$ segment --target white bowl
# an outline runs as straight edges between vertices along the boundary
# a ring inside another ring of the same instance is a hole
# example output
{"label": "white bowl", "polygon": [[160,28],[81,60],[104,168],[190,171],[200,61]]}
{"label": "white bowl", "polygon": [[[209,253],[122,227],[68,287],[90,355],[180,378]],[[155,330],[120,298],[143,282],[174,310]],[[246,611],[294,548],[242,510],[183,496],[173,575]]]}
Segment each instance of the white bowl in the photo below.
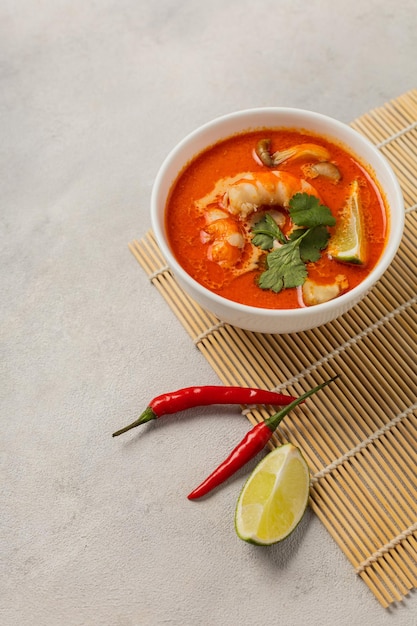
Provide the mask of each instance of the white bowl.
{"label": "white bowl", "polygon": [[[322,325],[342,315],[363,298],[381,277],[394,258],[400,243],[404,226],[404,207],[402,193],[398,182],[387,160],[375,146],[349,126],[321,114],[292,108],[258,108],[229,114],[209,122],[188,135],[169,153],[156,175],[151,198],[151,215],[152,227],[160,249],[178,282],[186,293],[204,308],[216,315],[222,321],[247,330],[264,333],[292,333],[306,330]],[[304,129],[324,136],[344,146],[372,171],[381,188],[386,202],[388,215],[388,230],[385,248],[377,264],[363,281],[353,289],[330,301],[312,306],[298,309],[265,309],[240,304],[217,295],[204,287],[196,281],[181,267],[170,248],[165,229],[165,207],[170,190],[180,172],[197,155],[211,145],[235,134],[260,128],[286,128]]]}

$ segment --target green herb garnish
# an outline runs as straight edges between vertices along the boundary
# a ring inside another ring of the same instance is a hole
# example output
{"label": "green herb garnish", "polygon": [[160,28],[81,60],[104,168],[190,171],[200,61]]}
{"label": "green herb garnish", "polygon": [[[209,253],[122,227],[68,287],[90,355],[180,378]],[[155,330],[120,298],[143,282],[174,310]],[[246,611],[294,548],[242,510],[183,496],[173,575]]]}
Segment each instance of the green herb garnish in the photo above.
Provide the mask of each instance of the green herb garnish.
{"label": "green herb garnish", "polygon": [[289,211],[292,221],[299,226],[303,226],[308,228],[320,225],[333,226],[337,223],[328,206],[322,205],[317,197],[304,193],[296,193],[291,199],[289,203]]}
{"label": "green herb garnish", "polygon": [[[334,226],[336,221],[328,207],[320,204],[319,200],[314,196],[304,193],[296,193],[289,202],[289,214],[294,224],[301,227],[293,231],[288,239],[276,235],[266,230],[261,224],[258,232],[252,241],[256,245],[255,241],[256,237],[264,237],[260,241],[266,245],[270,243],[265,237],[272,237],[271,245],[267,248],[260,247],[264,249],[272,249],[274,238],[283,245],[268,254],[266,258],[266,269],[260,276],[258,280],[259,287],[263,289],[269,289],[277,293],[286,288],[301,286],[307,278],[306,262],[319,260],[322,250],[326,248],[330,235],[326,226]],[[264,220],[269,225],[266,214]],[[259,225],[259,222],[253,230]],[[275,225],[281,234],[279,228]]]}
{"label": "green herb garnish", "polygon": [[280,228],[278,226],[273,218],[267,213],[266,213],[264,217],[256,223],[252,230],[253,234],[252,243],[256,246],[264,250],[270,250],[273,246],[274,239],[281,243],[285,243],[286,239]]}

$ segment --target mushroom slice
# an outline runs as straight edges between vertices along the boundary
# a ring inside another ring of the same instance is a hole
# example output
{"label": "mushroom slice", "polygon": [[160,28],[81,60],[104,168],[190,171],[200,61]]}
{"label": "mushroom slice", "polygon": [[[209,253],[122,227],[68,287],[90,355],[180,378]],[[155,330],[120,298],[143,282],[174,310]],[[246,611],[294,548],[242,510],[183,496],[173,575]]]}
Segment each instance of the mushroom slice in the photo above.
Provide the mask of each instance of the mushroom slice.
{"label": "mushroom slice", "polygon": [[269,167],[275,167],[286,161],[291,160],[305,158],[313,158],[319,161],[328,161],[330,157],[328,150],[324,147],[320,145],[312,143],[306,143],[300,144],[281,150],[270,153],[271,142],[270,139],[263,139],[258,142],[255,152],[258,158],[263,164]]}
{"label": "mushroom slice", "polygon": [[328,161],[322,161],[317,163],[303,165],[302,168],[303,173],[306,178],[316,178],[320,176],[327,178],[336,184],[341,178],[341,173],[337,166],[333,163]]}
{"label": "mushroom slice", "polygon": [[329,301],[337,297],[348,288],[348,281],[345,275],[339,274],[341,275],[337,275],[333,283],[325,284],[320,284],[310,279],[306,279],[302,287],[302,292],[304,305],[311,306]]}

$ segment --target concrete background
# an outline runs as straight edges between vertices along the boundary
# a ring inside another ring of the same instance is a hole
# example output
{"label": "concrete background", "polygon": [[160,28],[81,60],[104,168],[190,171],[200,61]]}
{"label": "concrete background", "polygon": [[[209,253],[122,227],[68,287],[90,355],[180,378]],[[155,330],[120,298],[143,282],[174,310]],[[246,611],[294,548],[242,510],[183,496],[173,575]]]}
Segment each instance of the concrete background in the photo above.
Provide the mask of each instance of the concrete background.
{"label": "concrete background", "polygon": [[217,378],[126,248],[129,241],[143,236],[150,226],[149,205],[152,182],[164,156],[184,135],[217,115],[248,107],[279,105],[307,108],[349,121],[417,86],[417,14],[415,0],[344,2],[332,0],[205,0],[15,0],[4,1],[0,9],[0,62],[1,382],[1,544],[0,623],[4,626],[271,625],[416,626],[417,598],[414,592],[396,609],[382,609],[320,523],[309,511],[290,540],[266,550],[250,546],[236,538],[233,526],[234,505],[246,473],[242,473],[203,503],[190,503],[185,496],[248,429],[237,409],[205,409],[174,417],[117,440],[111,438],[112,431],[134,418],[156,394],[188,385],[218,383]]}

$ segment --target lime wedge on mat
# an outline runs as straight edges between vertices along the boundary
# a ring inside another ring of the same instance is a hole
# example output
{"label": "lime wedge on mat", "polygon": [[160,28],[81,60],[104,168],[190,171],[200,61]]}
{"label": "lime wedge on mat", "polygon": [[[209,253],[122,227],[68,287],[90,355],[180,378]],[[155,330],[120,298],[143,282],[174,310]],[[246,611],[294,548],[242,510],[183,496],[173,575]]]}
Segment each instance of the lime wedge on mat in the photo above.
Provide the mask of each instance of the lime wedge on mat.
{"label": "lime wedge on mat", "polygon": [[351,186],[349,194],[340,216],[337,221],[334,233],[329,241],[328,252],[333,258],[339,261],[348,263],[363,264],[366,262],[366,243],[363,220],[359,185],[357,181],[354,181]]}
{"label": "lime wedge on mat", "polygon": [[235,515],[235,526],[238,536],[243,540],[260,545],[269,545],[280,541],[289,535],[295,528],[302,518],[308,503],[310,478],[308,466],[299,449],[292,444],[288,443],[273,450],[256,466],[243,488],[237,503]]}

